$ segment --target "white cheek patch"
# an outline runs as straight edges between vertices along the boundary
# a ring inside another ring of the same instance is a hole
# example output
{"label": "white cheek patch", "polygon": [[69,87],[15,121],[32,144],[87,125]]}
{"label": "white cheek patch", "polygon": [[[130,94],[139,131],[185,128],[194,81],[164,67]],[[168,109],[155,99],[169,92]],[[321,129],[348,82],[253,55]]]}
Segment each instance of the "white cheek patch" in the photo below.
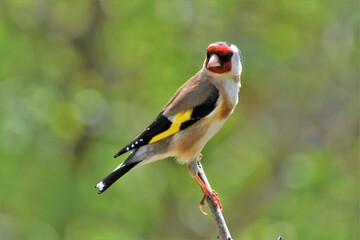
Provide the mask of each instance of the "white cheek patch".
{"label": "white cheek patch", "polygon": [[223,82],[224,89],[228,97],[228,98],[234,106],[237,105],[238,101],[238,94],[240,87],[240,82],[235,82],[231,79],[224,79]]}

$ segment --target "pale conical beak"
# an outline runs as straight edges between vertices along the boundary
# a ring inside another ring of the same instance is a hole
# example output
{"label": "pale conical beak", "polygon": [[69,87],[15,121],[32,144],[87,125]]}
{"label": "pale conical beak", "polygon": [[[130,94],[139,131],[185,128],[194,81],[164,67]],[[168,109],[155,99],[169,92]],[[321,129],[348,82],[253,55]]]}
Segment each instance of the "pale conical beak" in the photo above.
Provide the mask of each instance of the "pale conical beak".
{"label": "pale conical beak", "polygon": [[219,67],[221,66],[219,57],[215,54],[212,54],[208,62],[207,67],[207,68],[214,67]]}

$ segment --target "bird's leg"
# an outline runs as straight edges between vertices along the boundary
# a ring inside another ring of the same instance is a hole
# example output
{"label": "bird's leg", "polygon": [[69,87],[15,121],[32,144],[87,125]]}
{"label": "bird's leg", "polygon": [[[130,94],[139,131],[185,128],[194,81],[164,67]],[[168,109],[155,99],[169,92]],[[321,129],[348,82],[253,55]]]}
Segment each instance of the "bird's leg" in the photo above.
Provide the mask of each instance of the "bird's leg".
{"label": "bird's leg", "polygon": [[219,198],[217,192],[207,187],[200,177],[197,175],[196,174],[195,178],[199,184],[202,189],[202,190],[204,193],[204,195],[201,201],[200,202],[199,207],[200,211],[206,215],[208,214],[203,210],[203,206],[207,197],[210,197],[218,208],[221,210],[222,210],[222,205]]}
{"label": "bird's leg", "polygon": [[[217,207],[218,209],[222,210],[222,205],[219,198],[217,193],[213,190],[211,188],[208,182],[206,185],[205,183],[199,175],[199,171],[203,171],[203,169],[200,169],[198,164],[197,163],[197,162],[192,163],[194,164],[189,165],[189,170],[191,173],[195,178],[199,184],[201,188],[204,193],[204,195],[201,201],[200,200],[199,208],[202,213],[206,215],[208,214],[203,210],[203,206],[205,203],[206,198],[211,198],[213,202]],[[200,153],[198,157],[198,162],[204,156]]]}

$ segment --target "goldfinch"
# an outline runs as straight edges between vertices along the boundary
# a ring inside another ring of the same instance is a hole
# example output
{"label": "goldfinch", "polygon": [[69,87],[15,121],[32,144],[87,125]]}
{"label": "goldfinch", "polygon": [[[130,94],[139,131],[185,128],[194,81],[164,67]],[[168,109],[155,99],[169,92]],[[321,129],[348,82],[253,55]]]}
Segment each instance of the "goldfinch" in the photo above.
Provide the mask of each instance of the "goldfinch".
{"label": "goldfinch", "polygon": [[[242,70],[242,59],[240,50],[234,45],[226,42],[216,42],[209,45],[207,49],[207,55],[201,70],[198,72],[183,85],[176,92],[156,118],[142,133],[131,142],[116,153],[114,157],[115,158],[127,152],[132,151],[128,158],[107,176],[96,185],[100,194],[108,188],[116,181],[130,170],[148,163],[169,157],[174,157],[181,163],[185,163],[189,165],[198,159],[204,146],[218,131],[232,113],[238,102],[238,94],[240,87],[240,77]],[[198,177],[196,177],[200,185],[203,189],[205,193],[211,194]]]}

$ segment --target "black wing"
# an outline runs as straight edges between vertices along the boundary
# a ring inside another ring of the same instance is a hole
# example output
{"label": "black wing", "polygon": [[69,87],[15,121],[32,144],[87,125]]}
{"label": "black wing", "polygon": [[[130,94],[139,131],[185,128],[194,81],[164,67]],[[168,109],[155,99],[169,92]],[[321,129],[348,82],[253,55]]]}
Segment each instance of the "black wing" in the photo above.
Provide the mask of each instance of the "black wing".
{"label": "black wing", "polygon": [[191,110],[180,112],[169,118],[163,115],[164,110],[159,114],[152,124],[140,135],[134,140],[130,143],[121,149],[114,157],[115,158],[127,152],[145,145],[161,140],[187,128],[202,118],[205,117],[209,114],[215,109],[217,105],[217,101],[219,97],[219,92],[215,87],[216,91],[207,98],[205,102],[195,107]]}

